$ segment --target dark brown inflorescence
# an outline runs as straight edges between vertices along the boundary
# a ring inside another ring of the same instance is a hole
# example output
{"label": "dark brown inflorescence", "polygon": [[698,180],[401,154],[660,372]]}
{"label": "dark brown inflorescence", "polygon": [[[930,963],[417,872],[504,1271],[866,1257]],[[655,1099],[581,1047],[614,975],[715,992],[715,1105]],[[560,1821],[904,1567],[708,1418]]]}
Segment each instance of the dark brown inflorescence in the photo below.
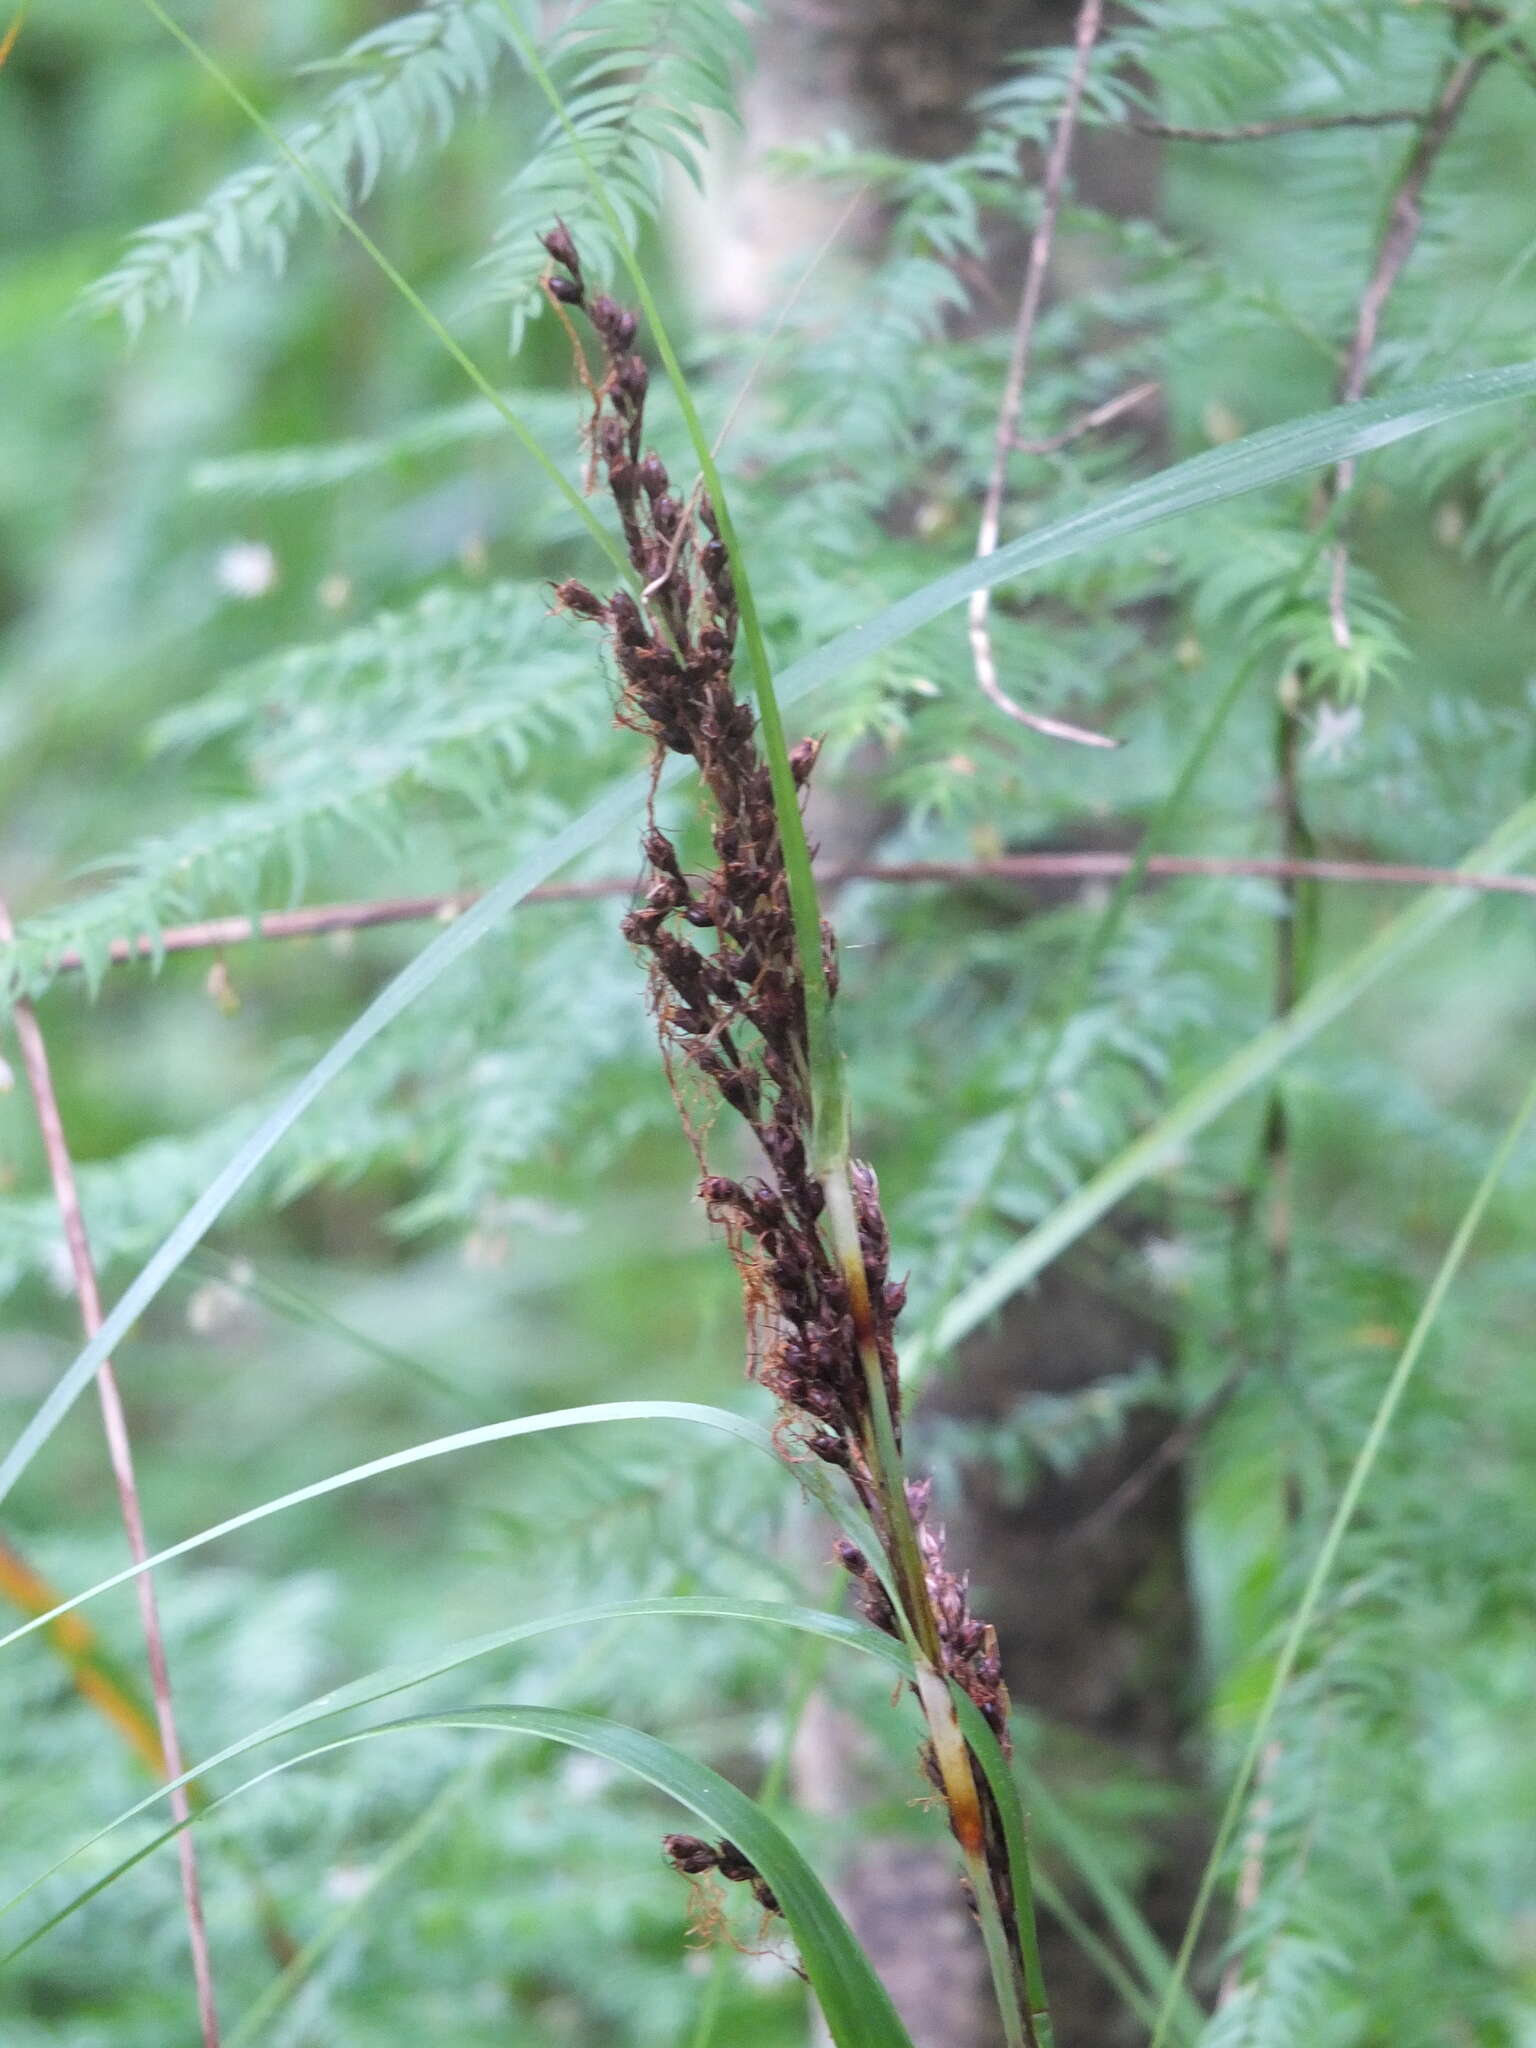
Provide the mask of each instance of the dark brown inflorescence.
{"label": "dark brown inflorescence", "polygon": [[[871,1466],[869,1391],[848,1284],[820,1228],[826,1197],[808,1156],[812,1125],[804,989],[771,782],[752,708],[737,695],[732,674],[740,618],[728,557],[708,495],[677,496],[661,458],[643,446],[648,367],[635,348],[637,317],[605,295],[590,294],[572,238],[560,225],[543,238],[556,269],[543,283],[561,315],[584,314],[601,350],[601,377],[580,371],[596,399],[590,445],[614,503],[641,590],[602,597],[575,580],[556,586],[557,607],[605,627],[620,676],[620,719],[650,738],[657,772],[669,751],[692,758],[707,796],[714,860],[707,873],[690,874],[653,815],[644,837],[647,880],[622,929],[647,958],[663,1046],[678,1090],[719,1100],[749,1127],[761,1169],[737,1181],[706,1170],[700,1140],[701,1194],[712,1217],[724,1226],[744,1280],[756,1376],[773,1391],[805,1452],[846,1472],[884,1540],[891,1535]],[[927,1525],[927,1483],[906,1491],[944,1665],[1006,1744],[1008,1704],[992,1630],[970,1615],[966,1582],[946,1569],[941,1532]],[[907,1288],[889,1275],[890,1243],[873,1170],[853,1164],[852,1192],[877,1352],[898,1442],[901,1410],[893,1331]],[[890,1596],[871,1562],[851,1542],[838,1545],[866,1619],[893,1636],[901,1634]],[[790,758],[796,786],[805,788],[816,762],[816,743],[803,741]],[[836,989],[835,941],[825,924],[821,936],[830,987]]]}
{"label": "dark brown inflorescence", "polygon": [[731,1841],[723,1839],[716,1845],[688,1835],[674,1834],[663,1838],[663,1851],[675,1869],[687,1876],[700,1876],[714,1871],[729,1881],[749,1885],[758,1904],[768,1913],[779,1913],[777,1897],[756,1868]]}

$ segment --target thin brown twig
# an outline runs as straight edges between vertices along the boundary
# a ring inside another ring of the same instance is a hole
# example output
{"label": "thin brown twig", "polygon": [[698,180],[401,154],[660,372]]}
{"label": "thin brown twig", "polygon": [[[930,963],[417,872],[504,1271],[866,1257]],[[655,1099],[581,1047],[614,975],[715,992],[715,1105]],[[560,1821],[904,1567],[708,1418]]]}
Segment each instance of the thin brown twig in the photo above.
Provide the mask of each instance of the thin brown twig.
{"label": "thin brown twig", "polygon": [[[1340,404],[1359,402],[1366,389],[1384,310],[1417,244],[1422,224],[1424,191],[1432,171],[1479,79],[1492,61],[1492,52],[1451,62],[1393,188],[1375,258],[1358,305],[1353,331],[1335,389]],[[1277,1085],[1270,1093],[1263,1142],[1263,1168],[1269,1193],[1266,1231],[1273,1300],[1272,1331],[1277,1361],[1283,1363],[1289,1352],[1288,1276],[1290,1263],[1290,1131],[1283,1090]],[[1310,854],[1312,844],[1302,801],[1300,691],[1278,705],[1276,736],[1277,784],[1283,858],[1297,864]],[[1277,929],[1274,1010],[1277,1019],[1289,1013],[1303,991],[1310,948],[1303,913],[1308,906],[1307,879],[1299,868],[1285,883],[1288,913]],[[1347,606],[1349,547],[1342,531],[1333,542],[1327,603],[1333,642],[1343,652],[1353,644]],[[1337,511],[1353,487],[1357,465],[1352,457],[1337,464],[1319,494],[1315,513],[1319,523]]]}
{"label": "thin brown twig", "polygon": [[1221,128],[1198,127],[1137,118],[1124,123],[1131,131],[1158,139],[1220,145],[1338,129],[1364,129],[1424,122],[1429,116],[1423,107],[1401,107],[1368,112],[1345,112],[1294,116]]}
{"label": "thin brown twig", "polygon": [[[1426,184],[1476,84],[1493,60],[1492,52],[1451,62],[1394,185],[1372,267],[1359,301],[1351,338],[1335,388],[1340,404],[1355,403],[1365,394],[1384,309],[1419,240]],[[1264,1169],[1270,1192],[1267,1237],[1275,1307],[1273,1327],[1279,1358],[1287,1352],[1285,1298],[1290,1253],[1289,1130],[1283,1092],[1278,1086],[1271,1092],[1263,1143]],[[1301,795],[1299,691],[1278,706],[1276,740],[1278,798],[1282,824],[1281,852],[1286,861],[1299,864],[1312,850]],[[1300,996],[1305,977],[1306,935],[1302,928],[1304,870],[1299,866],[1285,881],[1288,910],[1277,937],[1274,1009],[1278,1018],[1287,1014]],[[1327,605],[1333,641],[1342,652],[1353,645],[1347,606],[1349,547],[1341,532],[1332,545]],[[1316,516],[1319,523],[1336,511],[1353,487],[1357,465],[1351,457],[1337,464],[1317,496]]]}
{"label": "thin brown twig", "polygon": [[[1438,91],[1396,179],[1372,267],[1359,301],[1354,327],[1335,390],[1340,404],[1359,402],[1366,390],[1384,309],[1418,243],[1426,184],[1475,86],[1494,59],[1491,51],[1448,64]],[[1278,1082],[1269,1091],[1259,1163],[1265,1191],[1265,1247],[1269,1276],[1272,1363],[1277,1373],[1291,1375],[1295,1319],[1293,1299],[1293,1134],[1286,1094]],[[1276,757],[1283,858],[1297,865],[1312,847],[1301,791],[1301,691],[1292,677],[1277,706]],[[1277,925],[1274,1007],[1277,1022],[1292,1013],[1308,981],[1311,949],[1304,914],[1315,910],[1315,892],[1299,873],[1285,880],[1286,914]],[[1254,1799],[1250,1834],[1234,1902],[1236,1925],[1252,1913],[1262,1889],[1270,1801],[1261,1788]],[[1341,526],[1332,545],[1327,609],[1334,643],[1343,652],[1353,645],[1347,607],[1349,548]],[[1351,458],[1336,464],[1316,500],[1317,524],[1339,514],[1354,483],[1357,463]],[[1224,1973],[1217,2007],[1230,2003],[1243,1982],[1243,1959],[1239,1954]],[[1265,1770],[1275,1769],[1280,1747],[1271,1743]]]}
{"label": "thin brown twig", "polygon": [[[96,1377],[106,1441],[131,1557],[140,1570],[135,1581],[165,1775],[173,1781],[183,1777],[184,1761],[177,1727],[167,1660],[152,1576],[142,1568],[151,1554],[145,1531],[126,1417],[112,1361],[103,1358]],[[53,1189],[68,1250],[83,1330],[88,1341],[96,1336],[103,1322],[98,1284],[43,1035],[31,1004],[23,999],[14,1005],[13,1018],[24,1069],[34,1102]],[[192,1811],[186,1787],[178,1784],[168,1797],[178,1827],[178,1857],[203,2048],[219,2048],[219,2024],[195,1845],[188,1823]],[[0,941],[15,938],[6,904],[0,898]]]}
{"label": "thin brown twig", "polygon": [[[1422,198],[1427,181],[1470,95],[1495,56],[1491,51],[1452,64],[1399,177],[1373,268],[1359,304],[1354,331],[1337,386],[1339,403],[1357,402],[1364,393],[1384,308],[1417,243],[1422,223]],[[1348,549],[1342,539],[1334,547],[1329,606],[1334,641],[1342,650],[1352,645],[1346,607]],[[1351,491],[1356,471],[1355,459],[1349,458],[1335,466],[1324,504],[1325,511]]]}
{"label": "thin brown twig", "polygon": [[[1269,1347],[1277,1372],[1285,1374],[1291,1358],[1294,1319],[1289,1282],[1292,1235],[1292,1168],[1290,1123],[1284,1090],[1277,1084],[1270,1089],[1261,1139],[1261,1155],[1265,1192],[1265,1241],[1270,1287]],[[1274,933],[1273,1009],[1276,1020],[1286,1017],[1300,997],[1310,966],[1316,909],[1315,886],[1299,873],[1283,880],[1284,914],[1276,922]],[[1302,728],[1297,705],[1282,691],[1275,722],[1276,795],[1280,817],[1282,857],[1295,864],[1310,858],[1314,842],[1302,800],[1301,749]]]}
{"label": "thin brown twig", "polygon": [[[978,560],[993,555],[998,545],[1009,458],[1016,436],[1036,325],[1068,168],[1093,50],[1102,24],[1103,0],[1081,0],[1074,34],[1074,58],[1046,163],[1039,219],[1031,238],[1005,384],[996,425],[992,465],[984,501],[977,546]],[[969,602],[969,634],[977,682],[984,695],[1010,717],[1044,735],[1096,747],[1112,747],[1118,743],[1106,736],[1023,708],[1002,688],[988,626],[991,593],[984,587],[974,592]]]}
{"label": "thin brown twig", "polygon": [[[259,941],[294,939],[451,918],[471,907],[481,892],[469,891],[331,903],[249,916],[228,916],[165,929],[158,934],[112,940],[107,958],[114,965]],[[1487,893],[1536,897],[1536,875],[1486,874],[1428,865],[1323,859],[1166,854],[1147,857],[1146,873],[1161,878],[1250,878],[1396,887],[1456,887]],[[829,887],[860,880],[895,885],[901,884],[1113,879],[1128,871],[1136,857],[1120,851],[1022,854],[978,860],[838,863],[818,868],[818,878]],[[526,902],[562,902],[600,900],[633,892],[634,878],[604,877],[546,884],[529,891]],[[70,949],[54,963],[60,972],[78,971],[84,964],[81,953]]]}
{"label": "thin brown twig", "polygon": [[1018,452],[1039,456],[1056,453],[1158,394],[1162,386],[1154,380],[1148,380],[1132,387],[1087,412],[1065,429],[1052,436],[1032,440],[1015,436],[1010,445]]}
{"label": "thin brown twig", "polygon": [[[1384,309],[1416,246],[1422,225],[1424,191],[1432,171],[1493,52],[1450,62],[1394,185],[1372,267],[1359,301],[1351,338],[1335,388],[1340,404],[1357,403],[1365,394]],[[1274,1013],[1282,1018],[1295,1006],[1306,980],[1307,938],[1303,918],[1306,876],[1299,864],[1312,852],[1301,792],[1301,692],[1296,689],[1278,705],[1276,734],[1277,786],[1283,857],[1297,868],[1285,881],[1288,912],[1277,932]],[[1266,1233],[1274,1303],[1272,1328],[1278,1360],[1288,1355],[1287,1277],[1290,1259],[1290,1134],[1283,1090],[1277,1086],[1270,1093],[1263,1143],[1263,1167],[1269,1192]],[[1342,652],[1353,644],[1347,609],[1349,547],[1342,533],[1333,541],[1327,603],[1333,641]],[[1338,510],[1355,483],[1356,463],[1351,457],[1335,465],[1317,498],[1316,517],[1320,523]]]}

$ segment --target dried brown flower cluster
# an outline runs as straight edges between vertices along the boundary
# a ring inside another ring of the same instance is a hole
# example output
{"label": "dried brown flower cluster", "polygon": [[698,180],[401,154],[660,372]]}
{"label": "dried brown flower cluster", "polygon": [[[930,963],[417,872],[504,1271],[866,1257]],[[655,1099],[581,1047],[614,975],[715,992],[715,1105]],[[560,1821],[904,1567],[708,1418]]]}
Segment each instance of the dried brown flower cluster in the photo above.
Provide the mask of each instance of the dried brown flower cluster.
{"label": "dried brown flower cluster", "polygon": [[[587,289],[571,237],[559,226],[543,239],[558,269],[544,283],[557,307],[583,312],[602,351],[601,377],[580,368],[595,401],[590,447],[616,506],[642,599],[622,590],[605,599],[574,580],[557,586],[558,606],[606,627],[621,680],[620,718],[651,739],[657,771],[669,751],[693,757],[707,798],[715,864],[704,874],[690,874],[652,816],[644,841],[649,883],[622,929],[648,957],[654,1005],[674,1082],[692,1080],[746,1122],[761,1156],[763,1171],[738,1181],[705,1170],[700,1190],[712,1216],[724,1225],[745,1284],[757,1377],[775,1393],[803,1450],[847,1472],[889,1555],[898,1548],[877,1462],[867,1360],[876,1357],[899,1447],[900,1397],[893,1332],[907,1289],[889,1276],[890,1244],[873,1170],[854,1162],[850,1185],[866,1288],[853,1288],[824,1231],[826,1194],[808,1156],[812,1130],[805,991],[769,770],[758,743],[757,718],[732,681],[739,617],[727,553],[707,495],[687,505],[671,491],[664,463],[642,444],[648,367],[634,349],[636,315]],[[942,1669],[962,1686],[1006,1745],[1008,1704],[992,1629],[970,1614],[966,1582],[946,1568],[941,1532],[927,1525],[927,1482],[905,1486],[924,1584],[899,1596],[926,1606]],[[892,1599],[874,1566],[851,1542],[838,1547],[869,1622],[896,1637],[902,1633]],[[1000,1827],[984,1787],[979,1799],[984,1851],[1008,1903]],[[790,759],[796,785],[804,789],[816,761],[816,744],[804,742]],[[829,986],[836,992],[835,942],[824,924],[821,939]],[[931,1751],[924,1766],[945,1790]]]}
{"label": "dried brown flower cluster", "polygon": [[756,1868],[732,1842],[723,1839],[716,1845],[690,1835],[672,1834],[663,1838],[663,1851],[676,1870],[688,1876],[700,1876],[714,1871],[729,1881],[749,1885],[756,1900],[765,1912],[772,1914],[779,1912],[778,1899]]}

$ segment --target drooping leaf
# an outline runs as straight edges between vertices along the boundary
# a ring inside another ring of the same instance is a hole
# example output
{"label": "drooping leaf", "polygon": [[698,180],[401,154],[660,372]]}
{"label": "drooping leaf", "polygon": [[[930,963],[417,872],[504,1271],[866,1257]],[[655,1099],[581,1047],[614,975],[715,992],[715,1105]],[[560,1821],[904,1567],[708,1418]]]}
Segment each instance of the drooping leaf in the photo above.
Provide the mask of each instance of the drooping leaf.
{"label": "drooping leaf", "polygon": [[[912,2048],[911,2041],[875,1972],[809,1863],[779,1827],[756,1802],[708,1767],[647,1733],[592,1715],[538,1707],[492,1705],[423,1714],[354,1733],[276,1765],[207,1805],[207,1813],[284,1771],[360,1742],[425,1728],[483,1729],[532,1735],[598,1756],[654,1785],[712,1830],[736,1844],[770,1884],[793,1934],[803,1966],[837,2048]],[[176,1832],[173,1828],[139,1851],[64,1910],[67,1914]],[[64,1915],[57,1915],[20,1946],[28,1947]]]}
{"label": "drooping leaf", "polygon": [[[859,1621],[822,1610],[719,1593],[693,1596],[658,1595],[583,1605],[446,1645],[422,1658],[366,1674],[264,1724],[201,1761],[185,1780],[205,1781],[213,1771],[270,1742],[426,1682],[516,1644],[565,1629],[593,1629],[611,1621],[652,1616],[727,1620],[789,1628],[860,1651],[910,1679],[914,1667],[905,1645]],[[1109,1872],[1083,1852],[1080,1835],[1031,1774],[1030,1798],[1043,1834],[1079,1871],[1156,1998],[1163,1995],[1171,1981],[1171,1965],[1132,1900]],[[1002,1816],[1016,1885],[1029,1878],[1024,1815],[1015,1778],[990,1728],[969,1699],[957,1692],[956,1705],[965,1733],[982,1762]],[[0,1907],[4,1913],[110,1835],[153,1808],[173,1786],[162,1786],[106,1823]],[[1038,1886],[1051,1910],[1062,1912],[1066,1902],[1047,1880]],[[1098,1965],[1118,1984],[1122,1974],[1114,1956],[1101,1952]],[[1198,2015],[1186,2000],[1183,2011],[1186,2032],[1197,2031]],[[93,1885],[57,1917],[63,1917],[100,1887]],[[117,1867],[123,1872],[139,1859],[134,1855]]]}
{"label": "drooping leaf", "polygon": [[[98,1595],[259,1522],[345,1488],[426,1461],[495,1443],[562,1429],[619,1422],[655,1421],[691,1423],[718,1430],[780,1461],[780,1453],[770,1433],[747,1418],[704,1404],[668,1401],[620,1401],[547,1412],[478,1427],[423,1442],[342,1471],[248,1509],[112,1575],[0,1636],[0,1650],[36,1631],[49,1627]],[[799,1470],[804,1482],[857,1543],[868,1543],[867,1527],[859,1508],[841,1499],[827,1482],[822,1468],[808,1460]]]}

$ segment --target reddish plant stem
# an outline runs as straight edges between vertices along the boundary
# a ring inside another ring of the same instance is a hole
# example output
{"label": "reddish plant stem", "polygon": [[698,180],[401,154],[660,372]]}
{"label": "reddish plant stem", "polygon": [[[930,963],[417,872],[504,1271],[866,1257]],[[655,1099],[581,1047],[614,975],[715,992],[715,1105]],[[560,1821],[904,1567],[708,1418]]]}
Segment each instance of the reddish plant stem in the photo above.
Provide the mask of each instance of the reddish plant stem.
{"label": "reddish plant stem", "polygon": [[[1270,1090],[1262,1136],[1262,1168],[1265,1191],[1265,1241],[1270,1293],[1269,1348],[1276,1371],[1284,1372],[1290,1357],[1293,1328],[1289,1282],[1291,1263],[1293,1195],[1290,1120],[1284,1093],[1278,1085]],[[1283,879],[1284,912],[1275,925],[1273,1011],[1277,1019],[1286,1016],[1297,1002],[1307,976],[1316,906],[1315,886],[1301,873],[1292,873]],[[1275,724],[1276,781],[1284,857],[1288,865],[1300,869],[1313,844],[1301,799],[1301,728],[1297,709],[1282,697]]]}
{"label": "reddish plant stem", "polygon": [[[68,1250],[83,1330],[88,1340],[97,1335],[103,1321],[98,1284],[43,1035],[31,1004],[23,999],[14,1005],[13,1018],[23,1065],[34,1102],[53,1189]],[[170,1809],[180,1829],[177,1839],[182,1889],[203,2048],[219,2048],[219,2025],[194,1838],[188,1825],[191,1809],[185,1785],[169,1794]],[[127,1422],[112,1361],[102,1361],[96,1379],[107,1446],[131,1556],[142,1567],[151,1554],[144,1525]],[[165,1775],[172,1780],[182,1777],[184,1761],[176,1723],[169,1672],[152,1576],[141,1570],[135,1581]],[[0,899],[0,940],[10,941],[14,934],[6,904]]]}
{"label": "reddish plant stem", "polygon": [[[1422,200],[1427,181],[1472,92],[1494,58],[1491,52],[1458,61],[1450,67],[1398,178],[1373,268],[1359,304],[1354,331],[1335,392],[1340,403],[1356,402],[1364,395],[1383,310],[1417,243],[1422,223]],[[1342,540],[1334,550],[1330,611],[1335,641],[1341,648],[1350,645],[1350,632],[1344,608],[1349,556]],[[1357,464],[1351,458],[1336,465],[1322,505],[1325,512],[1352,489]]]}
{"label": "reddish plant stem", "polygon": [[[1103,0],[1082,0],[1076,20],[1073,62],[1046,163],[1039,219],[1030,243],[1006,379],[995,431],[992,465],[984,501],[977,546],[977,558],[988,558],[998,547],[1009,457],[1014,447],[1039,310],[1092,53],[1102,25]],[[1001,686],[989,630],[990,592],[982,588],[972,595],[968,611],[970,645],[978,686],[990,701],[1012,718],[1043,735],[1105,748],[1117,744],[1106,736],[1024,709]]]}
{"label": "reddish plant stem", "polygon": [[[342,902],[264,913],[258,918],[229,916],[164,929],[158,936],[112,940],[108,959],[116,964],[244,944],[256,940],[284,940],[450,918],[472,906],[480,892],[472,891]],[[1216,878],[1301,879],[1326,883],[1399,887],[1458,887],[1486,893],[1536,897],[1536,875],[1481,874],[1429,865],[1322,859],[1154,854],[1145,861],[1146,874],[1167,879]],[[1067,853],[1038,853],[963,861],[833,863],[818,870],[818,879],[828,888],[861,880],[890,885],[961,884],[978,881],[1086,881],[1118,878],[1134,864],[1134,855],[1113,851],[1083,851]],[[606,877],[549,884],[529,891],[527,902],[597,901],[634,892],[634,878]],[[84,965],[79,952],[67,951],[56,962],[59,972],[77,971]]]}

